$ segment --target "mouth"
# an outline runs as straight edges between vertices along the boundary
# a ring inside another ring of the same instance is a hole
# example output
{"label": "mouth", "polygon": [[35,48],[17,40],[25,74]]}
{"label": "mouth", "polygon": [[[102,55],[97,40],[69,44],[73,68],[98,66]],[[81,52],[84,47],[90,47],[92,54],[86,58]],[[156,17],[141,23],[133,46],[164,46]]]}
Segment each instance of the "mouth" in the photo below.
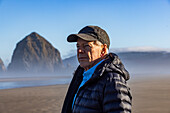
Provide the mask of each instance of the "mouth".
{"label": "mouth", "polygon": [[77,59],[82,60],[86,60],[86,57],[80,57]]}

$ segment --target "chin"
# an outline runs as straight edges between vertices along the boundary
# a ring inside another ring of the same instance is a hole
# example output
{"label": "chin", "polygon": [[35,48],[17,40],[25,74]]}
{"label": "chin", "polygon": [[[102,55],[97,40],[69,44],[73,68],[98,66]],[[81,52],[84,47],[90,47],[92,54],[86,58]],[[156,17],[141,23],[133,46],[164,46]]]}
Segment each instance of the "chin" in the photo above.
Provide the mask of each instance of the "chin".
{"label": "chin", "polygon": [[87,67],[88,65],[84,63],[80,63],[80,66],[83,67]]}
{"label": "chin", "polygon": [[87,62],[82,63],[84,62],[81,63],[80,61],[80,66],[84,68],[89,67],[89,63],[88,65]]}

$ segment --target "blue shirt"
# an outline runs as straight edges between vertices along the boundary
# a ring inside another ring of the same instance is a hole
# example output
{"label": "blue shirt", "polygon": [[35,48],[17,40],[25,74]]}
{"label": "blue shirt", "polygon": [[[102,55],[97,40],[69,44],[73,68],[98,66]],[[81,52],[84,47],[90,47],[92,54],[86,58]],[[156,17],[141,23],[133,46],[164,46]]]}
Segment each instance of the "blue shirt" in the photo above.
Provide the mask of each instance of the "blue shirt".
{"label": "blue shirt", "polygon": [[91,77],[93,74],[96,68],[100,63],[104,61],[104,59],[102,60],[95,65],[93,67],[86,71],[84,71],[83,75],[83,79],[78,89],[76,94],[75,95],[73,100],[72,107],[73,108],[76,97],[79,90]]}

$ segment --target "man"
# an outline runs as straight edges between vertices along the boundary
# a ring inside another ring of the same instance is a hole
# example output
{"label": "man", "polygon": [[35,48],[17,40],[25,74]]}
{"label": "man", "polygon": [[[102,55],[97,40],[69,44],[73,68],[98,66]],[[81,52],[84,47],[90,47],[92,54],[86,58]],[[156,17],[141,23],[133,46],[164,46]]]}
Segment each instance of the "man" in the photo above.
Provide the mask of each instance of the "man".
{"label": "man", "polygon": [[131,113],[131,105],[132,99],[131,95],[130,90],[126,82],[129,78],[129,74],[124,67],[117,55],[112,53],[108,54],[108,50],[110,45],[110,40],[107,34],[104,30],[97,26],[87,26],[80,30],[78,34],[72,34],[67,37],[67,42],[77,42],[77,57],[80,64],[75,72],[67,93],[62,109],[62,113]]}

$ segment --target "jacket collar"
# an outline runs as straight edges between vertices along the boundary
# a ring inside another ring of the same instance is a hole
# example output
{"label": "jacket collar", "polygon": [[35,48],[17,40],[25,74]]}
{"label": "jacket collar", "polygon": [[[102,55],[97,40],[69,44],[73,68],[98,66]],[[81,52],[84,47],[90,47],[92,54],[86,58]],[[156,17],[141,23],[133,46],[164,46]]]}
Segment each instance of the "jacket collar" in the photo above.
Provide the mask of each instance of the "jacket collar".
{"label": "jacket collar", "polygon": [[99,65],[98,66],[95,71],[92,77],[96,78],[97,76],[97,78],[104,75],[102,74],[105,72],[114,72],[118,73],[122,76],[123,76],[125,80],[129,80],[130,76],[128,72],[124,67],[124,66],[121,61],[117,55],[113,53],[109,53],[106,57],[104,61]]}
{"label": "jacket collar", "polygon": [[[100,64],[98,65],[94,72],[94,73],[91,78],[92,80],[98,78],[102,76],[105,71],[108,72],[114,72],[118,73],[123,76],[125,80],[129,80],[130,76],[128,72],[124,67],[124,66],[121,61],[117,55],[113,53],[109,53],[106,57],[104,61]],[[76,71],[78,71],[76,75],[81,78],[82,78],[82,74],[79,74],[85,71],[84,70],[83,68],[79,66]]]}

